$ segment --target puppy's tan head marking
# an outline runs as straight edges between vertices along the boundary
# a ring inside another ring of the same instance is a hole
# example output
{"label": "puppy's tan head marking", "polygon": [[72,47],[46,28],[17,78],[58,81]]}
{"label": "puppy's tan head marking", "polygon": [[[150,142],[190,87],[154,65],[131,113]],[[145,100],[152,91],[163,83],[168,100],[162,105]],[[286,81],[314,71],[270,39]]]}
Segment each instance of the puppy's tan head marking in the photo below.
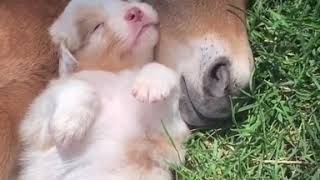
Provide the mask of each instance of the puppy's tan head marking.
{"label": "puppy's tan head marking", "polygon": [[[142,168],[142,170],[149,171],[153,168],[158,168],[165,167],[164,164],[168,163],[172,163],[179,164],[181,159],[177,151],[183,154],[181,146],[175,147],[171,144],[169,139],[164,134],[160,136],[148,136],[148,133],[145,138],[132,140],[128,143],[127,152],[126,154],[128,159],[128,163]],[[182,145],[183,140],[177,144]],[[172,162],[165,162],[169,160]],[[131,142],[135,142],[134,144]]]}
{"label": "puppy's tan head marking", "polygon": [[105,0],[73,0],[68,5],[62,14],[50,28],[50,32],[53,42],[58,45],[64,45],[79,63],[79,69],[96,69],[112,71],[117,71],[134,66],[138,66],[153,59],[153,49],[158,40],[158,33],[155,25],[158,23],[157,13],[148,5],[144,3],[133,1]]}

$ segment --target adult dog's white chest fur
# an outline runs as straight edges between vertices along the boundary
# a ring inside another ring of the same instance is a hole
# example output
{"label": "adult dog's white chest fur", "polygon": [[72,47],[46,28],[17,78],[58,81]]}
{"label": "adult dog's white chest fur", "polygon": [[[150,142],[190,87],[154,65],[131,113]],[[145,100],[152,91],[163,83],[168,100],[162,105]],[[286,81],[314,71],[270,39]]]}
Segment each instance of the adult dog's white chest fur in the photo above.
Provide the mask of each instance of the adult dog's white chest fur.
{"label": "adult dog's white chest fur", "polygon": [[[134,180],[138,179],[151,180],[166,180],[171,179],[169,165],[180,163],[183,159],[184,155],[182,144],[188,133],[187,127],[181,119],[178,109],[178,92],[174,91],[164,100],[152,103],[138,101],[132,94],[132,88],[138,76],[138,71],[124,71],[116,75],[111,73],[100,71],[83,71],[67,78],[53,82],[49,87],[34,103],[21,129],[22,138],[26,148],[22,156],[24,168],[20,176],[20,180],[80,180],[84,179],[97,180]],[[74,122],[66,121],[53,123],[52,119],[59,117],[75,117],[79,120]],[[90,102],[90,98],[85,99],[84,94],[95,97],[100,102]],[[76,111],[70,108],[78,107],[82,114],[69,114]],[[92,116],[94,120],[92,123],[87,121]],[[90,108],[94,109],[99,106],[95,111],[90,112]],[[58,112],[67,112],[63,116]],[[50,98],[57,100],[48,102]],[[170,142],[171,137],[175,143]]]}

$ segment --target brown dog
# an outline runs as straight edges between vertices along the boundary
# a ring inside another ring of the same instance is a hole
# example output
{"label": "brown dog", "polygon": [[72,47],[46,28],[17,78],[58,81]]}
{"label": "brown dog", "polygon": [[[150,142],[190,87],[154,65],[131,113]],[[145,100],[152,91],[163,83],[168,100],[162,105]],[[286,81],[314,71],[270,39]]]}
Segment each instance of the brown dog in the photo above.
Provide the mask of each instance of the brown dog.
{"label": "brown dog", "polygon": [[[246,7],[246,0],[185,0],[181,1],[173,0],[147,0],[159,11],[161,26],[160,42],[157,51],[157,60],[181,73],[183,94],[180,99],[180,109],[184,118],[189,125],[195,127],[209,127],[230,116],[229,95],[238,92],[239,87],[243,87],[248,83],[252,67],[252,57],[245,26],[245,15],[242,10]],[[33,0],[29,1],[19,0],[1,0],[0,5],[0,110],[0,180],[8,179],[10,172],[14,166],[16,155],[18,151],[17,128],[23,115],[31,101],[46,84],[48,80],[56,75],[57,67],[57,54],[51,44],[47,31],[48,27],[67,4],[68,0]]]}

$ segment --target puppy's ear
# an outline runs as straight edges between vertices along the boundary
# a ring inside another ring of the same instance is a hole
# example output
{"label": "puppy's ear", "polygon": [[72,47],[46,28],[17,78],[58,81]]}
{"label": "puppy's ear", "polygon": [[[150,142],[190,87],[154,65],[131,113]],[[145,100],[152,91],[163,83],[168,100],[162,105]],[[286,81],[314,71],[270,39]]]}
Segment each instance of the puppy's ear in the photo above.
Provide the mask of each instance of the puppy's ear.
{"label": "puppy's ear", "polygon": [[78,31],[76,23],[77,1],[71,1],[67,6],[61,15],[54,22],[49,29],[49,33],[53,42],[59,49],[60,58],[59,59],[59,76],[65,76],[70,74],[74,72],[78,65],[77,61],[74,57],[71,52],[72,52],[78,49],[80,45],[80,39],[78,36]]}
{"label": "puppy's ear", "polygon": [[59,76],[62,77],[66,76],[72,73],[76,70],[78,66],[78,62],[68,49],[67,49],[63,43],[61,43],[59,48],[60,53],[59,64]]}
{"label": "puppy's ear", "polygon": [[80,44],[80,39],[78,36],[78,31],[76,23],[76,10],[73,6],[72,3],[68,4],[68,5],[60,16],[54,22],[49,29],[49,33],[54,44],[58,46],[61,44],[64,44],[66,48],[70,50],[71,52],[79,48]]}

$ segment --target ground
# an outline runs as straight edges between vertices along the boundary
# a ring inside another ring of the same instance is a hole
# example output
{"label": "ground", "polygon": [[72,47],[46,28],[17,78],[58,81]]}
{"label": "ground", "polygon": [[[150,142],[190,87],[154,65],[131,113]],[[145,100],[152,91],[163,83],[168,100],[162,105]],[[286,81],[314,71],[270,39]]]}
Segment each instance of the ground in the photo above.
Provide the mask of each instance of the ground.
{"label": "ground", "polygon": [[234,124],[231,128],[224,128],[206,132],[197,132],[187,143],[187,161],[185,166],[175,168],[177,179],[181,180],[252,179],[303,179],[320,180],[320,0],[252,0],[248,13],[248,29],[255,60],[255,69],[249,89],[243,91],[240,97],[233,97],[234,107]]}

